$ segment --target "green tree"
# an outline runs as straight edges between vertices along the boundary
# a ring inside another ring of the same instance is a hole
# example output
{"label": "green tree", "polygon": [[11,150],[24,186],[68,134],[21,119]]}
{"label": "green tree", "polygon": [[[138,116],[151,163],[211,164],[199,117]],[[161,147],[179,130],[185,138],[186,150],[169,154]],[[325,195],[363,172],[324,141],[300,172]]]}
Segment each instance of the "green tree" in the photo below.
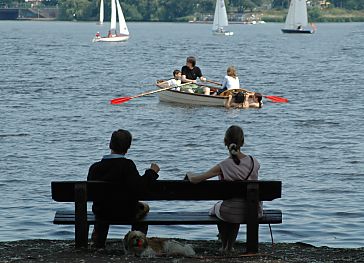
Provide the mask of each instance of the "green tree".
{"label": "green tree", "polygon": [[[90,15],[92,12],[92,0],[62,0],[58,2],[61,9],[60,15],[60,19],[65,20],[70,20],[74,19],[79,20],[86,20],[90,19]],[[95,5],[94,8],[96,8]]]}
{"label": "green tree", "polygon": [[[214,13],[216,0],[126,0],[121,0],[122,9],[127,20],[150,21],[174,21],[184,19],[197,13]],[[69,20],[75,19],[80,20],[89,20],[98,18],[99,4],[100,0],[45,0],[44,4],[48,6],[56,6],[60,7],[60,19]],[[246,11],[252,11],[259,8],[263,5],[268,6],[279,9],[288,8],[290,0],[225,0],[226,5],[229,12],[237,12],[242,13]],[[364,0],[330,0],[333,7],[345,8],[351,10],[355,10],[364,9]],[[0,5],[15,6],[24,5],[24,0],[0,0]],[[105,20],[110,19],[110,0],[104,0],[105,8]],[[319,18],[319,10],[312,10],[311,15],[312,19]]]}
{"label": "green tree", "polygon": [[290,0],[272,0],[272,7],[275,8],[282,9],[280,8],[284,9],[282,8],[288,8],[289,6]]}
{"label": "green tree", "polygon": [[194,0],[174,1],[176,0],[166,0],[164,4],[165,10],[166,10],[164,19],[162,20],[169,21],[173,21],[175,18],[180,17],[184,17],[193,14],[195,9],[196,4]]}
{"label": "green tree", "polygon": [[135,5],[125,4],[120,3],[122,4],[125,17],[128,20],[141,21],[143,20],[143,16],[141,14],[138,10],[138,9]]}
{"label": "green tree", "polygon": [[240,13],[244,12],[244,6],[246,6],[245,2],[247,1],[244,0],[229,0],[229,5],[236,7],[238,12]]}
{"label": "green tree", "polygon": [[319,8],[310,8],[308,11],[308,17],[310,22],[315,22],[319,21],[319,20],[321,16],[321,12]]}
{"label": "green tree", "polygon": [[205,13],[210,13],[214,12],[215,6],[215,2],[217,1],[211,0],[201,0],[196,3],[196,9],[198,12]]}

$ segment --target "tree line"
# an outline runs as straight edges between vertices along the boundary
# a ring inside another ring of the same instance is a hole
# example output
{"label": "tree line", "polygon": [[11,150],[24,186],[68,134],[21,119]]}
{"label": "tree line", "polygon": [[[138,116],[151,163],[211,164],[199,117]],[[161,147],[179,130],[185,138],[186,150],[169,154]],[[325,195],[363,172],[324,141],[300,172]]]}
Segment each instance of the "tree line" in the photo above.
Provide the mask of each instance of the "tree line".
{"label": "tree line", "polygon": [[[307,0],[310,2],[317,5],[320,2],[325,2],[329,4],[329,7],[334,8],[341,8],[349,10],[363,10],[364,8],[364,1],[362,0],[328,0],[324,1],[316,0]],[[275,8],[288,8],[290,1],[291,0],[272,0],[272,7]]]}
{"label": "tree line", "polygon": [[[216,0],[126,0],[120,0],[126,20],[141,21],[185,21],[190,19],[197,14],[214,12]],[[60,19],[65,20],[70,20],[74,19],[81,20],[97,20],[99,9],[100,0],[43,0],[41,6],[47,7],[56,6],[60,8]],[[242,13],[248,11],[256,11],[269,8],[279,9],[283,9],[288,7],[290,0],[225,0],[228,12],[233,12]],[[344,8],[350,10],[364,10],[364,0],[330,0],[330,7]],[[0,0],[0,6],[20,6],[25,4],[25,0]],[[105,19],[110,18],[111,0],[104,0],[105,8]],[[320,0],[310,0],[311,3],[317,4]]]}

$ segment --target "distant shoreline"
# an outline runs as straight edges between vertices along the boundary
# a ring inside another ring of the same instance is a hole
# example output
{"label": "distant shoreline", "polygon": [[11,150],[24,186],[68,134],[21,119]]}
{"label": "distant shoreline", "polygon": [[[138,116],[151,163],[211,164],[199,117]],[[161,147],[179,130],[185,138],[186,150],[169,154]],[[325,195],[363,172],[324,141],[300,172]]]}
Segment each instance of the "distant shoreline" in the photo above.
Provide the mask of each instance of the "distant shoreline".
{"label": "distant shoreline", "polygon": [[[331,23],[346,22],[364,22],[364,10],[351,11],[343,9],[335,8],[330,9],[325,9],[321,10],[317,9],[309,9],[308,11],[309,21],[316,23],[328,23],[333,22]],[[266,22],[284,22],[288,10],[281,9],[283,10],[271,10],[263,12],[262,11],[260,15],[262,20]]]}
{"label": "distant shoreline", "polygon": [[[77,20],[71,21],[67,20],[47,19],[28,19],[6,20],[1,20],[0,18],[0,23],[3,22],[11,22],[9,21],[18,22],[64,22],[85,23],[95,23],[95,25],[97,21],[83,20]],[[212,23],[211,22],[201,21],[192,21],[194,22],[188,21],[146,21],[130,20],[132,21],[127,21],[127,23],[163,23],[184,24],[192,24],[201,25],[212,25]],[[350,23],[363,23],[364,21],[364,17],[362,21],[327,21],[313,22],[316,23],[343,23],[341,24]],[[258,23],[254,23],[255,25],[271,23],[284,23],[284,21],[281,21],[277,19],[278,20],[262,20],[263,22]],[[242,22],[231,22],[228,24],[233,25],[252,25],[252,23]],[[106,21],[104,24],[110,23]]]}
{"label": "distant shoreline", "polygon": [[[73,21],[71,20],[64,20],[59,15],[61,9],[53,8],[27,9],[23,8],[0,8],[0,21],[7,20],[45,21]],[[329,23],[332,22],[364,22],[364,10],[349,10],[338,8],[328,8],[324,9],[312,8],[307,9],[310,22],[318,23],[325,22]],[[243,15],[244,20],[240,20],[232,14],[236,19],[231,19],[228,21],[232,24],[249,24],[261,21],[268,22],[284,22],[286,16],[288,11],[287,9],[269,9],[271,10],[266,10],[250,12],[245,12]],[[158,21],[136,20],[126,17],[127,22],[162,22],[183,23],[187,22],[200,23],[212,23],[213,14],[197,14],[194,16],[179,18],[169,21]],[[87,17],[82,19],[78,19],[76,20],[82,22],[93,21],[97,21],[97,17]],[[109,18],[105,18],[106,22]]]}

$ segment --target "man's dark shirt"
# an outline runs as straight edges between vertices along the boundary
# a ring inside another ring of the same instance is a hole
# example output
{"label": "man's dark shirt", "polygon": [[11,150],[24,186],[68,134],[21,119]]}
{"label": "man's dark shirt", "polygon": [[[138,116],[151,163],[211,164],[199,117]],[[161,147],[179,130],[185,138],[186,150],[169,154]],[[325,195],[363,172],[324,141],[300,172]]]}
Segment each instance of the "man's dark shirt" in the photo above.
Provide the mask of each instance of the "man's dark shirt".
{"label": "man's dark shirt", "polygon": [[195,67],[192,69],[188,68],[187,66],[183,66],[181,70],[182,75],[185,75],[187,79],[193,80],[197,80],[195,79],[202,77],[202,73],[199,67]]}
{"label": "man's dark shirt", "polygon": [[136,167],[132,160],[124,158],[114,158],[112,159],[103,159],[100,161],[95,163],[90,167],[87,179],[89,181],[99,181],[114,182],[121,185],[120,194],[128,196],[129,200],[124,202],[116,202],[108,201],[110,202],[98,201],[93,203],[92,209],[96,217],[105,218],[134,218],[136,211],[137,201],[134,197],[136,190],[144,191],[152,181],[154,181],[158,178],[158,174],[151,169],[146,170],[144,175],[140,176]]}

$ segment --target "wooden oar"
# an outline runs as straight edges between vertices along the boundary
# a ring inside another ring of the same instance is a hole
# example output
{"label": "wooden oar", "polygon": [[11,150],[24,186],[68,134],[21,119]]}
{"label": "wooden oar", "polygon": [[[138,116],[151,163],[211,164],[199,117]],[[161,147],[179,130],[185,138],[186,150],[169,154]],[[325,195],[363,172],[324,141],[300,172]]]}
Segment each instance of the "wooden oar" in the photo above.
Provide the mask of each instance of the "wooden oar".
{"label": "wooden oar", "polygon": [[[281,103],[288,103],[288,99],[286,98],[281,97],[277,96],[267,95],[261,95],[264,97],[272,101],[272,102]],[[222,86],[222,84],[218,82],[210,80],[206,80],[206,82],[211,83],[213,84]]]}
{"label": "wooden oar", "polygon": [[214,81],[210,80],[207,80],[206,78],[206,82],[217,85],[221,86],[223,85],[219,82]]}
{"label": "wooden oar", "polygon": [[[167,90],[174,88],[176,87],[170,86],[172,87],[161,88],[161,89],[145,92],[134,96],[128,97],[121,97],[110,100],[110,103],[113,104],[119,104],[132,100],[132,99],[148,95],[156,93]],[[179,85],[178,87],[185,85],[186,84],[181,84],[183,85]],[[158,87],[158,84],[157,85]]]}

